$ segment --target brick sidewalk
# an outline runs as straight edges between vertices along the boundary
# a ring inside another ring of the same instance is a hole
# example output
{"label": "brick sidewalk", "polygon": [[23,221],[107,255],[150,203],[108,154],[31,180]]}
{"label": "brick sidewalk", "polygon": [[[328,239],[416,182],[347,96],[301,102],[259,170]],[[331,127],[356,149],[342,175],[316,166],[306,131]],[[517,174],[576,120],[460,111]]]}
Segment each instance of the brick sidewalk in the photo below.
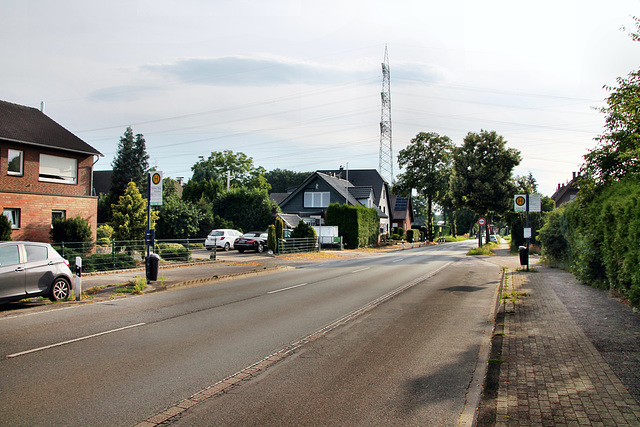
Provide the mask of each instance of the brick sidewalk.
{"label": "brick sidewalk", "polygon": [[554,282],[562,279],[564,273],[538,264],[532,266],[536,271],[516,271],[517,257],[512,257],[502,265],[509,265],[504,294],[509,297],[505,304],[503,349],[497,403],[496,426],[553,425],[619,426],[626,425],[640,426],[640,406],[627,390],[604,359],[574,320],[554,291]]}

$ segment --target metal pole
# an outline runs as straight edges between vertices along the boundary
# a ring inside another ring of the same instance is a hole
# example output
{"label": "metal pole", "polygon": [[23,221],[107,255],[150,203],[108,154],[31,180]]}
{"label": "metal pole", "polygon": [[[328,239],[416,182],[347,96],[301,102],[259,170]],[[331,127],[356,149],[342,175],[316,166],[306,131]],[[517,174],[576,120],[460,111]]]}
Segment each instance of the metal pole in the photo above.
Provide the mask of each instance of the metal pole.
{"label": "metal pole", "polygon": [[[529,194],[527,191],[526,196],[526,229],[530,228],[529,217]],[[527,271],[529,271],[529,255],[530,241],[530,237],[527,237],[526,241],[527,251]]]}

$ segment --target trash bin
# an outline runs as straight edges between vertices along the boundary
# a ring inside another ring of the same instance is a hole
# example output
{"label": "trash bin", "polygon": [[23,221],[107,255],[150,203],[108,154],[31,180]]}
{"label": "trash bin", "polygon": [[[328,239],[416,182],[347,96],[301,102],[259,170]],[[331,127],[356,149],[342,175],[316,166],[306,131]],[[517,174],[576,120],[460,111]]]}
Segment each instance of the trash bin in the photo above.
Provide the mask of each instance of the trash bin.
{"label": "trash bin", "polygon": [[146,275],[147,279],[149,282],[157,280],[158,274],[159,262],[160,256],[154,253],[151,253],[148,258],[147,268]]}
{"label": "trash bin", "polygon": [[519,257],[521,266],[528,265],[528,248],[524,246],[519,246]]}

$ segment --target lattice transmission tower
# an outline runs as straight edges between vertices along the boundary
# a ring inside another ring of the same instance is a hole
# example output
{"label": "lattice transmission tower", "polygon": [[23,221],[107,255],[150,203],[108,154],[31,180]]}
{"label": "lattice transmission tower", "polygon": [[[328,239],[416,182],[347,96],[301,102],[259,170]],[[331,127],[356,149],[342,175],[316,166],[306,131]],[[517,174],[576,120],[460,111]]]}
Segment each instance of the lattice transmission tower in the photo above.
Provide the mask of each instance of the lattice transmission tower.
{"label": "lattice transmission tower", "polygon": [[385,44],[384,62],[382,62],[382,71],[383,77],[381,97],[381,111],[380,134],[379,167],[379,174],[391,184],[394,178],[393,173],[393,160],[392,137],[391,106],[390,79],[388,52],[387,46]]}

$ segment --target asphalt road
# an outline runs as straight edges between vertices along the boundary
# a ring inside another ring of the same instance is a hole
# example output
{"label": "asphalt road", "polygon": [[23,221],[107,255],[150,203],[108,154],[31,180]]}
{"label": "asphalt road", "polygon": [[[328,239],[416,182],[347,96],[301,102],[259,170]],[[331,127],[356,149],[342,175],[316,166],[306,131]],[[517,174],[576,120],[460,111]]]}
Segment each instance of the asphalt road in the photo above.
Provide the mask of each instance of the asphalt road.
{"label": "asphalt road", "polygon": [[[222,424],[259,424],[299,420],[296,424],[324,423],[319,416],[331,424],[349,424],[349,414],[369,413],[367,420],[404,420],[405,426],[428,421],[447,426],[462,413],[468,386],[473,383],[480,345],[488,336],[489,317],[499,280],[499,267],[463,257],[469,244],[463,243],[413,250],[365,258],[322,263],[295,270],[191,288],[0,319],[0,425],[134,425],[345,316],[402,287],[412,286],[408,290],[276,365],[224,398],[239,397],[223,406],[207,408],[223,400],[215,397],[188,411],[176,421],[191,425],[213,425],[225,407],[268,406],[283,409],[279,412],[243,411],[255,414],[256,418],[226,419]],[[280,396],[300,397],[299,403],[284,409]],[[382,399],[382,407],[372,403]],[[429,275],[442,268],[431,280]],[[291,385],[302,384],[298,390]]]}

